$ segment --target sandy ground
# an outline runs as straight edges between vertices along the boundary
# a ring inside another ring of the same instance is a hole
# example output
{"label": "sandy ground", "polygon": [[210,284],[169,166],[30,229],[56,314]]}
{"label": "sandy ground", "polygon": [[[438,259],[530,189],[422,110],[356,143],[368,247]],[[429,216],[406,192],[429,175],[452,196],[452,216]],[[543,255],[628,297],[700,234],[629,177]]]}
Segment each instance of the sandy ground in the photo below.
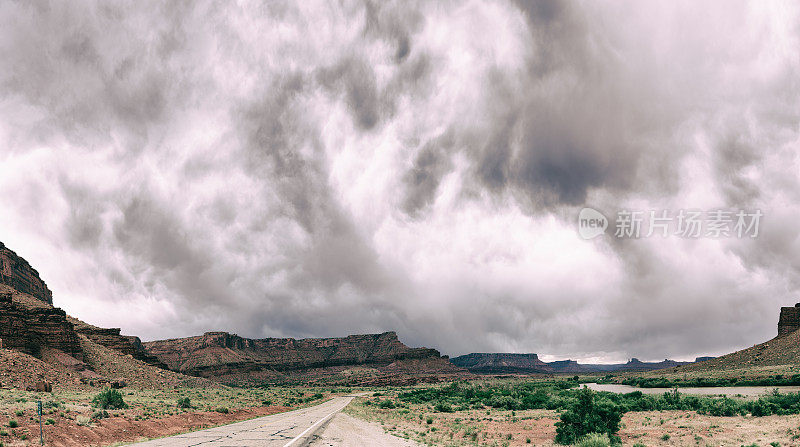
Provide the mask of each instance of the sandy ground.
{"label": "sandy ground", "polygon": [[371,446],[394,447],[414,447],[422,445],[415,442],[387,434],[380,425],[360,420],[343,413],[338,413],[321,432],[317,434],[309,445],[315,447],[356,447]]}

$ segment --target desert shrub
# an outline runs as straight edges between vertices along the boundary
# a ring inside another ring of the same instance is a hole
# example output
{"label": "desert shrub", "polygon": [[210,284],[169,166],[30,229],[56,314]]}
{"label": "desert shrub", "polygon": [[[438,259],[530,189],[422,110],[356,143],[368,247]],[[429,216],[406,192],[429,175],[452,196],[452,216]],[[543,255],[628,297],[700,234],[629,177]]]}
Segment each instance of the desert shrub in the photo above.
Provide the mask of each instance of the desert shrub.
{"label": "desert shrub", "polygon": [[177,407],[179,408],[188,409],[192,408],[191,401],[192,400],[188,397],[182,397],[177,400]]}
{"label": "desert shrub", "polygon": [[109,413],[105,410],[101,410],[103,411],[98,411],[94,413],[91,417],[91,419],[98,420],[110,417]]}
{"label": "desert shrub", "polygon": [[434,410],[438,412],[450,413],[455,412],[453,408],[449,403],[445,402],[439,402],[434,406]]}
{"label": "desert shrub", "polygon": [[17,421],[15,420],[10,420],[8,423],[8,427],[12,428],[17,428],[19,425]]}
{"label": "desert shrub", "polygon": [[49,418],[45,421],[45,425],[54,425],[55,423],[55,421],[53,419]]}
{"label": "desert shrub", "polygon": [[122,394],[117,389],[106,388],[98,394],[92,399],[92,406],[103,409],[124,409],[129,407],[124,401]]}
{"label": "desert shrub", "polygon": [[231,411],[226,407],[220,407],[213,410],[216,412],[224,414],[227,414]]}
{"label": "desert shrub", "polygon": [[426,424],[431,425],[433,422],[433,418],[430,418],[430,417],[426,419]]}
{"label": "desert shrub", "polygon": [[311,397],[316,400],[321,399],[323,398],[323,394],[321,393],[316,393]]}
{"label": "desert shrub", "polygon": [[613,435],[618,432],[622,413],[616,404],[607,399],[598,399],[595,392],[587,388],[578,391],[577,401],[573,406],[561,414],[560,421],[556,422],[556,434],[555,441],[560,444],[573,444],[583,437],[591,433]]}
{"label": "desert shrub", "polygon": [[17,410],[16,412],[15,410],[15,415],[19,417],[23,416],[24,415],[24,411],[22,410]]}
{"label": "desert shrub", "polygon": [[667,441],[672,437],[668,434],[663,434],[660,439],[663,441]]}
{"label": "desert shrub", "polygon": [[610,440],[607,434],[594,433],[590,433],[579,440],[575,445],[578,447],[610,447]]}
{"label": "desert shrub", "polygon": [[713,416],[729,416],[742,415],[746,413],[745,406],[736,400],[725,397],[721,399],[706,399],[705,404],[702,408],[697,410],[700,413],[704,413]]}
{"label": "desert shrub", "polygon": [[388,399],[381,401],[378,403],[378,407],[382,409],[394,409],[396,406],[392,400]]}

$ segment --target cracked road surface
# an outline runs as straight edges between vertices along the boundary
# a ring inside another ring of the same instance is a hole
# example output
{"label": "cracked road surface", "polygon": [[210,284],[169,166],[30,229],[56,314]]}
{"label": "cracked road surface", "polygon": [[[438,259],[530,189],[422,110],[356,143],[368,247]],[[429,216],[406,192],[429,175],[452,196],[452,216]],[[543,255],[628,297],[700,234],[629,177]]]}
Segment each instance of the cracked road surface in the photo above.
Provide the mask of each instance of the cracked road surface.
{"label": "cracked road surface", "polygon": [[301,445],[334,415],[340,411],[350,403],[355,396],[334,397],[329,401],[315,406],[258,418],[205,430],[133,444],[138,447],[189,447],[193,446],[208,447],[296,447]]}

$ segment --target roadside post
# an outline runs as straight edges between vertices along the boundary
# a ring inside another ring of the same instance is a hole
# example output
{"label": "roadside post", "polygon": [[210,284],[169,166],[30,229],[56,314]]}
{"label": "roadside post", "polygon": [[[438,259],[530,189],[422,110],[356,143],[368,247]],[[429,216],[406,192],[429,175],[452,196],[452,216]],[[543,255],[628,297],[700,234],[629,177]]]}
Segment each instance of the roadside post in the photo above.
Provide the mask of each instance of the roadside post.
{"label": "roadside post", "polygon": [[42,413],[42,402],[40,399],[37,403],[37,414],[39,419],[40,431],[40,443],[42,446],[44,445],[43,438]]}

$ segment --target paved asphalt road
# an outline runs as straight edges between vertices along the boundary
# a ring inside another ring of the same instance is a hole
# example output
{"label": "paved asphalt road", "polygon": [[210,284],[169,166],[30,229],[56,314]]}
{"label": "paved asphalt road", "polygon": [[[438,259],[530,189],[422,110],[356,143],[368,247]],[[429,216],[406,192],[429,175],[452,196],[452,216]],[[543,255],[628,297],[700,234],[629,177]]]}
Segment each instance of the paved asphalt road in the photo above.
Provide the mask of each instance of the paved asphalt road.
{"label": "paved asphalt road", "polygon": [[340,411],[350,403],[354,396],[335,397],[334,399],[315,406],[284,413],[277,414],[186,434],[133,444],[138,447],[188,447],[192,446],[209,447],[299,447],[334,415]]}

